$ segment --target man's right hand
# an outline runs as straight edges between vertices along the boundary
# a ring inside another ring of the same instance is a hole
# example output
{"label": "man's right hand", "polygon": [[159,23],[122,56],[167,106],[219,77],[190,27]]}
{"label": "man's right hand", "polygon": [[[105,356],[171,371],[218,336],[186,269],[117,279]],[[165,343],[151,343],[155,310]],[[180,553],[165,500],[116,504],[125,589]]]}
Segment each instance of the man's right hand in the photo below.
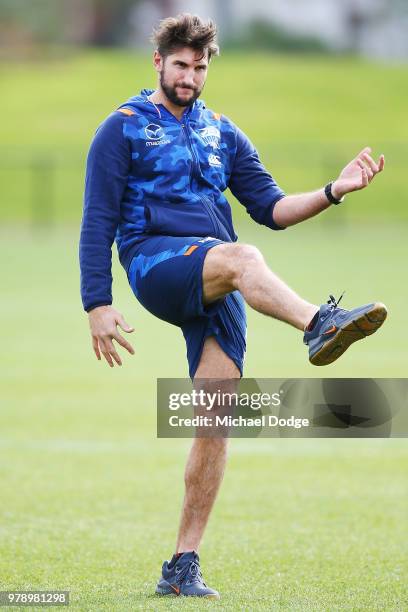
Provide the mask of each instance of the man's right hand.
{"label": "man's right hand", "polygon": [[118,324],[124,332],[130,333],[134,331],[134,328],[130,327],[125,321],[122,315],[111,306],[100,306],[95,308],[88,313],[90,329],[91,331],[93,348],[98,360],[100,360],[102,352],[110,367],[114,367],[114,360],[120,367],[122,363],[113,343],[113,339],[125,348],[130,354],[134,354],[134,350],[130,343],[127,342],[119,332],[117,328]]}

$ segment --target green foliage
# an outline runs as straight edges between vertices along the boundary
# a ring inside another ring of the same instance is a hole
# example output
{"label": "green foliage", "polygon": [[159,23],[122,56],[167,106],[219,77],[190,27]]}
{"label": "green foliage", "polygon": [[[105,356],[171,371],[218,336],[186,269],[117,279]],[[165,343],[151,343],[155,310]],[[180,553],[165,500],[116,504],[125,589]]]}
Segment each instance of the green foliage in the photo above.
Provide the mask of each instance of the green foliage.
{"label": "green foliage", "polygon": [[233,50],[261,50],[274,51],[286,53],[327,53],[331,51],[322,40],[311,36],[297,34],[287,31],[281,27],[265,21],[254,21],[246,27],[245,31],[240,32],[239,36],[233,37],[225,42],[226,48]]}
{"label": "green foliage", "polygon": [[31,2],[24,0],[1,0],[0,15],[4,24],[18,25],[32,34],[38,42],[45,41],[55,41],[60,39],[61,30],[60,13],[60,5],[58,1],[46,0],[35,0]]}

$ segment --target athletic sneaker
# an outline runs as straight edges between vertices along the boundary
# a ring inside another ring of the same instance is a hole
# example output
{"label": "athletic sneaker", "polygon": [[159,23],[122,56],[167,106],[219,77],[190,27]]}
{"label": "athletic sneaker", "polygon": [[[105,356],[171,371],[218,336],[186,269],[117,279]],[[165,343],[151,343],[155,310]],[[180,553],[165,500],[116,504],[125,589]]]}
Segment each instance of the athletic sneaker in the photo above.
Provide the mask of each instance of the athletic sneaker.
{"label": "athletic sneaker", "polygon": [[199,562],[199,555],[194,551],[172,556],[171,562],[165,561],[162,567],[162,575],[156,587],[156,594],[171,596],[184,596],[203,597],[211,599],[219,599],[220,597],[218,592],[210,588],[204,583],[201,572]]}
{"label": "athletic sneaker", "polygon": [[382,324],[387,316],[387,310],[384,304],[376,302],[348,311],[337,307],[343,295],[337,300],[330,294],[327,304],[322,305],[304,334],[304,343],[309,346],[309,360],[313,365],[320,366],[328,365],[340,357],[352,343],[374,333]]}

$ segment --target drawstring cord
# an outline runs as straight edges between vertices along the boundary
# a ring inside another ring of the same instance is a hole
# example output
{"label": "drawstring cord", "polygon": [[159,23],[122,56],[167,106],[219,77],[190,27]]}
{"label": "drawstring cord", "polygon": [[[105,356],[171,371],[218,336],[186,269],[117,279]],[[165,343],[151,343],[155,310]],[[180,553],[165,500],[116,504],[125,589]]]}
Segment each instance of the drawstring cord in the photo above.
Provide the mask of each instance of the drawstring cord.
{"label": "drawstring cord", "polygon": [[158,114],[161,120],[161,114],[160,110],[157,106],[150,98],[150,96],[147,96],[147,101],[151,103],[154,107],[158,113]]}

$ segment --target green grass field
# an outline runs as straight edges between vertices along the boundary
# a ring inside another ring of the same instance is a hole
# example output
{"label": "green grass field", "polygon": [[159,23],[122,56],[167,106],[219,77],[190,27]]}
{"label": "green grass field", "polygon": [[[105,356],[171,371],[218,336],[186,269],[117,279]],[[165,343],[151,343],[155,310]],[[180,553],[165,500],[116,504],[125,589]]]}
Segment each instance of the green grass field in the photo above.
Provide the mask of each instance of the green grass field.
{"label": "green grass field", "polygon": [[[157,600],[152,594],[163,558],[171,557],[182,494],[182,471],[189,442],[155,439],[155,377],[186,377],[183,340],[179,330],[154,319],[135,303],[122,270],[116,265],[115,302],[136,329],[133,340],[137,355],[124,358],[124,368],[111,370],[94,359],[77,293],[76,232],[61,230],[53,234],[1,234],[1,259],[8,262],[3,274],[4,343],[2,407],[0,421],[1,537],[0,588],[64,588],[71,591],[75,610],[114,610],[218,607],[227,610],[404,610],[407,606],[407,486],[408,448],[405,440],[233,440],[226,479],[201,550],[206,579],[223,593],[221,603]],[[396,226],[386,231],[371,226],[347,235],[351,255],[336,263],[336,231],[321,232],[314,224],[279,234],[241,232],[244,238],[259,245],[280,274],[311,299],[324,299],[328,289],[348,289],[347,303],[379,297],[390,306],[390,319],[376,336],[350,349],[339,362],[324,371],[327,376],[405,376],[404,301],[387,270],[402,274],[405,252],[402,229]],[[282,377],[322,375],[309,365],[298,332],[250,311],[247,376]],[[377,264],[365,266],[364,281],[352,271],[360,257]],[[376,259],[378,240],[384,245],[384,259]]]}
{"label": "green grass field", "polygon": [[[221,602],[158,599],[152,595],[162,562],[173,550],[183,490],[182,476],[189,440],[156,440],[156,377],[186,377],[185,345],[180,331],[153,318],[137,304],[115,257],[114,304],[136,328],[132,338],[137,354],[124,357],[124,367],[112,369],[95,359],[79,297],[77,250],[85,150],[96,124],[117,104],[144,85],[154,84],[147,64],[120,53],[85,54],[49,64],[1,66],[4,89],[0,104],[6,120],[1,127],[2,157],[0,161],[2,200],[0,239],[3,335],[0,429],[0,589],[70,589],[74,610],[163,610],[170,609],[379,611],[408,610],[408,484],[408,446],[405,440],[302,440],[298,439],[232,440],[228,471],[201,550],[204,578],[222,593]],[[247,377],[406,377],[406,263],[408,252],[405,198],[406,130],[405,114],[406,68],[380,66],[345,59],[217,58],[205,97],[211,106],[231,116],[255,140],[272,171],[288,191],[317,187],[332,176],[334,159],[348,156],[350,144],[358,148],[369,142],[388,156],[388,169],[368,191],[348,198],[347,204],[301,226],[275,233],[243,221],[242,211],[234,205],[241,240],[258,245],[272,268],[305,298],[318,303],[345,290],[345,308],[377,299],[386,302],[390,316],[378,334],[355,346],[324,372],[310,366],[298,331],[249,311]],[[20,171],[12,163],[50,154],[56,161],[55,193],[56,220],[67,223],[30,230],[31,174],[27,166]],[[335,95],[326,87],[330,77]]]}

